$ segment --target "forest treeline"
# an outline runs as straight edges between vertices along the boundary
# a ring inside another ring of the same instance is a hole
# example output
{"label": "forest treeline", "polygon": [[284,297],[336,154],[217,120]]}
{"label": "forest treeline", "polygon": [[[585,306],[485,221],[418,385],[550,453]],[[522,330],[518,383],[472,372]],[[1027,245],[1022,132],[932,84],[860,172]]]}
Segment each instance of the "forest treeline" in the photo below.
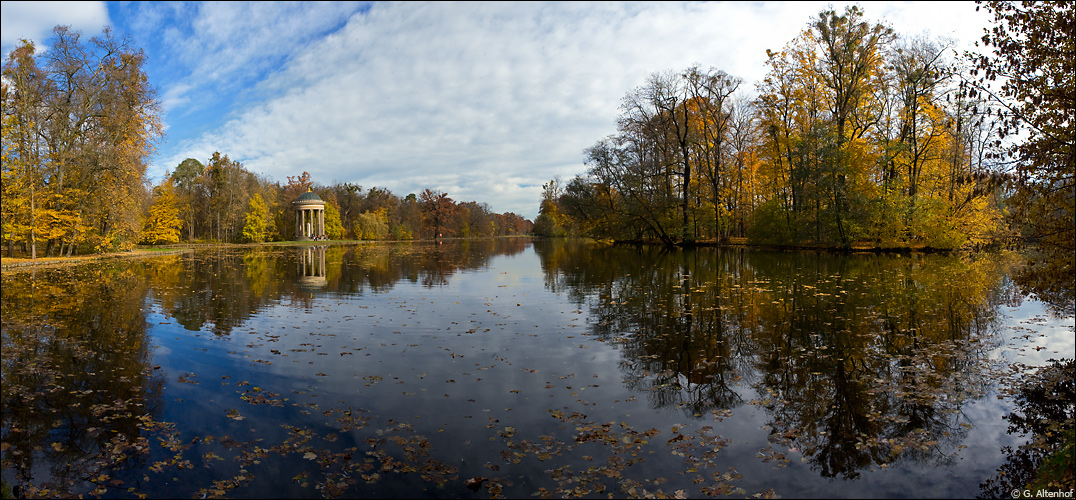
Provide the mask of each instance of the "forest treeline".
{"label": "forest treeline", "polygon": [[528,234],[533,223],[514,213],[494,213],[485,202],[457,202],[443,192],[431,190],[400,197],[384,188],[343,183],[327,186],[316,184],[305,171],[282,184],[250,171],[226,154],[214,153],[209,159],[188,159],[175,166],[157,186],[150,186],[146,176],[147,161],[162,135],[161,112],[156,92],[146,76],[144,52],[108,30],[88,41],[67,27],[56,27],[48,50],[40,54],[29,40],[11,52],[3,66],[2,102],[2,202],[0,206],[1,243],[9,256],[67,255],[128,249],[139,243],[212,242],[255,242],[293,239],[294,215],[290,202],[310,189],[326,201],[326,234],[331,239],[408,239],[436,237],[474,237]]}
{"label": "forest treeline", "polygon": [[514,213],[494,213],[487,204],[474,201],[457,202],[441,191],[426,189],[419,193],[401,197],[382,187],[363,188],[359,185],[345,182],[326,186],[314,183],[305,171],[281,184],[245,169],[242,164],[217,152],[205,164],[193,158],[185,159],[155,187],[143,230],[142,241],[150,244],[184,241],[256,242],[290,240],[295,237],[295,218],[292,202],[305,192],[312,191],[325,201],[325,234],[329,239],[384,240],[404,240],[441,237],[485,237],[529,234],[533,223]]}
{"label": "forest treeline", "polygon": [[1062,256],[1072,273],[1074,202],[1074,62],[1072,2],[1018,4],[988,1],[997,23],[982,40],[995,53],[990,56],[954,55],[947,40],[897,34],[888,26],[870,21],[859,6],[821,12],[780,51],[767,51],[767,76],[751,90],[738,78],[719,69],[694,66],[678,72],[656,72],[622,98],[616,134],[601,139],[584,151],[588,171],[565,182],[558,178],[545,184],[534,233],[548,236],[571,235],[672,244],[739,241],[788,246],[974,249],[1027,237]]}

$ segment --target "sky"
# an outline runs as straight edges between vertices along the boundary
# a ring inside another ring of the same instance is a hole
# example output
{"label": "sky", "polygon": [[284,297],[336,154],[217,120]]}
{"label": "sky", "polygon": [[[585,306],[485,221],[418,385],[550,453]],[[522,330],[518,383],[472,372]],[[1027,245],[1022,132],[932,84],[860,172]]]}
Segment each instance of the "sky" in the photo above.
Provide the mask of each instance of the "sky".
{"label": "sky", "polygon": [[[565,182],[587,170],[583,150],[615,132],[621,99],[656,72],[715,68],[742,79],[741,92],[750,97],[765,74],[766,49],[781,50],[821,11],[832,7],[840,13],[849,2],[583,3],[254,2],[1,2],[0,9],[3,60],[23,38],[47,52],[52,27],[65,24],[91,38],[107,26],[146,52],[148,79],[157,89],[165,132],[148,164],[147,176],[155,184],[187,157],[205,162],[216,150],[271,180],[282,183],[306,170],[317,185],[349,183],[386,188],[401,197],[427,188],[446,192],[453,200],[485,202],[495,213],[512,212],[535,219],[543,184],[558,176]],[[899,36],[950,40],[957,50],[971,49],[991,20],[972,1],[955,2],[859,2],[867,20],[890,25]]]}

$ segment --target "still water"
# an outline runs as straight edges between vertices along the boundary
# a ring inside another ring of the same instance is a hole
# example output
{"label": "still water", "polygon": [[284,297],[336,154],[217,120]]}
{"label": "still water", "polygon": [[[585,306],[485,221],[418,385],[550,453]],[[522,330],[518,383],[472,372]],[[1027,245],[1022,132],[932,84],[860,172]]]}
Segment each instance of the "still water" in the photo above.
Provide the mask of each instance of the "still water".
{"label": "still water", "polygon": [[1012,402],[1001,387],[1011,363],[1039,366],[1051,358],[1074,358],[1073,318],[1055,318],[1038,302],[1021,294],[1008,278],[1012,260],[995,255],[842,255],[718,249],[684,250],[501,238],[445,244],[395,244],[212,249],[177,255],[3,274],[3,478],[35,496],[89,494],[111,497],[564,497],[722,496],[849,497],[974,497],[1005,460],[1001,447],[1019,445],[1023,438],[1005,433]]}

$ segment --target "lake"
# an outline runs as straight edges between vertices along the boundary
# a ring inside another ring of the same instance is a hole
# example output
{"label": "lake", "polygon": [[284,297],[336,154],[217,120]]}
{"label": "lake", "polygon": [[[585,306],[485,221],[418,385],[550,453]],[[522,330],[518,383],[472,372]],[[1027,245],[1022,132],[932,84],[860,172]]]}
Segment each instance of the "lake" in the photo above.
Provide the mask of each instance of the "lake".
{"label": "lake", "polygon": [[215,248],[158,257],[4,273],[2,283],[3,478],[32,496],[86,494],[107,497],[567,497],[898,497],[953,498],[975,496],[1006,459],[1002,447],[1019,445],[1027,438],[1005,432],[1013,398],[1005,388],[1012,363],[1034,366],[1075,355],[1073,317],[1055,318],[1042,303],[1023,295],[1009,278],[1015,259],[1001,255],[839,254],[716,248],[676,249],[512,238],[435,243]]}

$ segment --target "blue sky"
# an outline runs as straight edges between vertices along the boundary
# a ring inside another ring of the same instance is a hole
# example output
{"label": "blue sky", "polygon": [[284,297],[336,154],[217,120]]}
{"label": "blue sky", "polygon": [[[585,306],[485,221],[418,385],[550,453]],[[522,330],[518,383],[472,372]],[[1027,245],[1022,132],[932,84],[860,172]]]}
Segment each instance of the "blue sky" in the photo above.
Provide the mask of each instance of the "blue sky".
{"label": "blue sky", "polygon": [[[830,5],[842,11],[846,2],[612,3],[552,3],[180,2],[1,2],[0,18],[4,59],[22,37],[47,50],[51,28],[62,23],[93,37],[107,24],[146,52],[148,77],[159,93],[166,130],[147,173],[154,184],[186,157],[204,161],[217,150],[276,182],[308,170],[316,183],[353,182],[367,188],[380,185],[401,196],[427,188],[443,190],[456,200],[487,202],[492,210],[535,218],[542,184],[557,175],[566,180],[585,171],[583,150],[615,131],[621,98],[653,72],[684,69],[694,64],[721,69],[744,80],[743,92],[753,95],[754,83],[764,76],[765,49],[779,50],[806,27],[811,17]],[[990,19],[970,2],[862,2],[867,19],[890,24],[902,36],[950,37],[958,49],[970,48]]]}

